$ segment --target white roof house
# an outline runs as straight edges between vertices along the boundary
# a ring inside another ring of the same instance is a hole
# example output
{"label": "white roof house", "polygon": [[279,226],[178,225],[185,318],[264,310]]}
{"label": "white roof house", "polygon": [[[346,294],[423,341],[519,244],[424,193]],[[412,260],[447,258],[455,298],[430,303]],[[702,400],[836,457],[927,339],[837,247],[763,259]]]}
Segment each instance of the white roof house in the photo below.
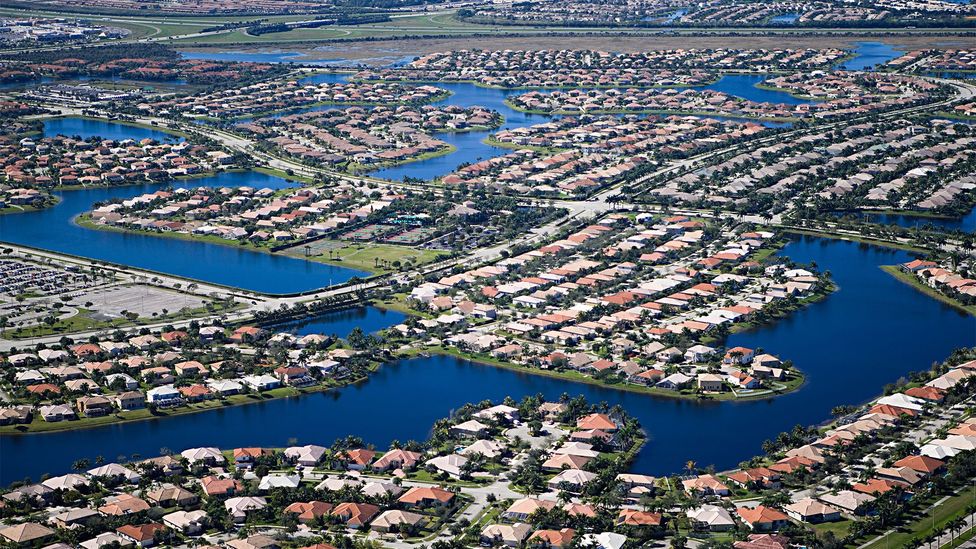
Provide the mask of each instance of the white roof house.
{"label": "white roof house", "polygon": [[262,491],[266,491],[276,488],[280,488],[295,489],[300,485],[301,477],[297,474],[288,475],[282,474],[269,474],[261,479],[258,489]]}
{"label": "white roof house", "polygon": [[427,465],[428,465],[455,477],[460,477],[462,472],[461,469],[467,463],[468,459],[462,456],[455,454],[436,457],[427,461]]}
{"label": "white roof house", "polygon": [[141,479],[141,475],[133,470],[116,463],[110,463],[102,466],[91,469],[87,471],[88,475],[95,477],[101,477],[122,478],[131,483],[138,483]]}
{"label": "white roof house", "polygon": [[476,454],[480,454],[487,458],[491,459],[499,456],[505,451],[505,445],[499,442],[490,440],[478,440],[473,443],[458,453],[464,456],[468,456]]}
{"label": "white roof house", "polygon": [[597,478],[597,474],[579,469],[565,469],[548,481],[548,486],[552,489],[558,490],[563,486],[567,484],[575,489],[581,488],[590,482]]}
{"label": "white roof house", "polygon": [[211,447],[201,447],[188,449],[181,452],[181,456],[187,459],[191,465],[198,462],[211,462],[217,464],[222,464],[226,461],[219,449]]}
{"label": "white roof house", "polygon": [[712,531],[719,531],[731,529],[735,527],[735,522],[731,515],[725,508],[715,505],[703,505],[697,508],[686,510],[687,517],[693,522]]}
{"label": "white roof house", "polygon": [[235,520],[243,520],[249,511],[258,510],[262,509],[268,505],[264,497],[256,497],[246,496],[244,497],[233,497],[225,501],[225,508]]}
{"label": "white roof house", "polygon": [[284,456],[289,460],[293,460],[300,465],[308,467],[313,467],[319,463],[327,451],[327,448],[315,445],[307,445],[287,448],[284,452]]}
{"label": "white roof house", "polygon": [[583,536],[581,540],[581,546],[586,547],[590,547],[598,549],[621,549],[628,538],[624,535],[612,532],[604,532],[596,534],[591,533]]}
{"label": "white roof house", "polygon": [[66,490],[71,490],[81,486],[86,486],[89,484],[89,480],[85,477],[79,474],[70,473],[65,475],[50,478],[42,482],[43,485],[53,490],[61,489]]}

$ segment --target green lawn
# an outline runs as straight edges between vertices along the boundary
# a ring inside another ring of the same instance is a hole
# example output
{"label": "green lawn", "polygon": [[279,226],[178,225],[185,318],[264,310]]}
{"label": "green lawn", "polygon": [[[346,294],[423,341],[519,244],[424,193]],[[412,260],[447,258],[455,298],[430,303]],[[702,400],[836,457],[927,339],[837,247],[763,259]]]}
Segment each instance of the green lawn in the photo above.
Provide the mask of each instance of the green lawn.
{"label": "green lawn", "polygon": [[853,522],[854,521],[846,519],[841,521],[821,523],[811,526],[818,536],[822,536],[828,532],[832,532],[837,539],[842,539],[847,535]]}
{"label": "green lawn", "polygon": [[[382,263],[386,261],[392,263],[397,260],[402,264],[411,259],[416,266],[432,262],[446,255],[442,252],[387,244],[371,243],[356,243],[345,241],[333,241],[331,249],[338,252],[339,259],[330,259],[328,254],[317,255],[309,258],[314,261],[348,267],[373,273],[384,273],[393,270],[383,267]],[[304,256],[301,248],[289,250],[289,255]]]}
{"label": "green lawn", "polygon": [[865,546],[867,549],[889,547],[902,547],[910,540],[916,537],[920,539],[941,528],[949,521],[964,515],[967,506],[976,502],[976,488],[969,486],[962,492],[948,499],[932,510],[928,511],[915,522],[887,536],[887,541],[882,537],[875,539]]}

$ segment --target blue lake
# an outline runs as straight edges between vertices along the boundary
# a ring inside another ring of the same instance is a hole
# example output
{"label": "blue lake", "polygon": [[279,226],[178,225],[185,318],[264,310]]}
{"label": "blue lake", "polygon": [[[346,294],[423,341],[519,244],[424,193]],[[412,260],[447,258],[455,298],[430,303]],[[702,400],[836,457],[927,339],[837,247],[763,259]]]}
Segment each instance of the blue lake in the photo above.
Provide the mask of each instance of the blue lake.
{"label": "blue lake", "polygon": [[[430,180],[452,173],[461,163],[471,163],[506,154],[511,150],[486,145],[483,140],[496,130],[464,132],[445,132],[433,133],[437,138],[455,147],[456,151],[450,154],[373,171],[369,175],[398,182],[406,177]],[[500,129],[512,129],[540,123],[557,117],[525,113],[511,109],[505,103],[506,98],[527,92],[523,90],[486,88],[467,83],[429,82],[449,91],[452,95],[432,105],[482,106],[498,111],[505,119]],[[791,104],[802,104],[810,101],[798,99],[784,92],[758,89],[754,86],[766,78],[762,75],[725,75],[718,81],[706,87],[755,101],[768,101]],[[349,75],[342,73],[326,73],[301,79],[300,82],[310,84],[343,82],[348,80]],[[331,106],[319,106],[292,112],[306,112],[326,110],[337,107]],[[788,127],[790,123],[762,122],[769,127]],[[721,119],[735,120],[725,117],[713,117]]]}
{"label": "blue lake", "polygon": [[[687,460],[724,469],[760,452],[762,442],[797,424],[815,424],[827,419],[832,406],[863,402],[878,394],[882,385],[944,358],[956,347],[976,344],[976,320],[922,294],[880,270],[878,266],[911,260],[908,253],[840,241],[804,237],[788,245],[782,253],[802,263],[814,262],[832,273],[840,289],[827,299],[803,309],[777,324],[732,336],[727,344],[760,348],[792,361],[807,374],[807,383],[797,392],[768,400],[737,403],[697,402],[667,399],[553,379],[437,356],[385,365],[364,384],[335,391],[165,419],[108,426],[83,431],[2,437],[0,447],[0,484],[30,476],[36,479],[44,472],[68,472],[73,459],[102,455],[111,461],[120,455],[156,456],[162,446],[178,451],[191,446],[282,446],[289,442],[329,444],[338,437],[353,433],[382,448],[392,440],[424,439],[434,421],[467,402],[540,393],[553,400],[563,393],[620,405],[639,418],[651,439],[636,460],[633,470],[656,475],[679,472]],[[326,333],[347,331],[349,319],[338,317],[333,324],[323,323],[317,329]],[[400,320],[386,317],[392,325]]]}
{"label": "blue lake", "polygon": [[723,76],[716,82],[703,88],[723,92],[738,97],[758,102],[780,103],[791,105],[811,104],[817,101],[798,98],[783,91],[762,89],[755,86],[762,83],[769,77],[759,74],[728,74]]}
{"label": "blue lake", "polygon": [[[294,185],[284,179],[262,173],[248,172],[223,172],[212,176],[163,184],[152,184],[57,192],[61,202],[55,207],[34,212],[0,216],[0,240],[20,244],[221,284],[267,293],[291,293],[319,288],[367,274],[356,270],[226,246],[143,235],[85,229],[71,221],[79,214],[91,209],[94,203],[114,199],[125,199],[156,190],[167,185],[190,187],[252,186],[279,189]],[[72,135],[98,135],[115,139],[152,137],[159,140],[161,132],[117,124],[75,119],[59,119],[45,126],[45,130]]]}
{"label": "blue lake", "polygon": [[[509,153],[510,150],[491,146],[481,142],[497,129],[488,132],[434,133],[436,137],[456,147],[458,151],[451,154],[374,171],[370,175],[391,180],[401,180],[405,177],[432,179],[449,174],[461,163],[471,163]],[[511,129],[541,123],[556,117],[525,113],[511,109],[504,102],[507,97],[523,93],[527,90],[518,90],[485,88],[466,83],[431,83],[451,91],[451,96],[435,104],[447,104],[465,106],[483,106],[500,112],[505,119],[500,129]],[[754,85],[764,80],[763,75],[724,75],[720,80],[706,87],[755,101],[773,101],[779,103],[797,104],[809,102],[795,98],[784,92],[758,89]],[[769,127],[788,127],[789,123],[762,122]],[[735,120],[725,117],[712,117],[720,119]]]}
{"label": "blue lake", "polygon": [[976,79],[976,72],[931,72],[925,74],[941,78],[956,79]]}
{"label": "blue lake", "polygon": [[73,137],[77,136],[86,139],[94,137],[119,141],[129,139],[138,141],[147,138],[159,141],[183,141],[181,137],[159,130],[117,123],[73,117],[65,117],[45,120],[43,124],[43,135],[46,137],[58,135]]}
{"label": "blue lake", "polygon": [[382,309],[375,307],[356,307],[353,308],[330,312],[298,320],[272,324],[265,326],[268,330],[278,332],[287,332],[299,335],[317,334],[334,335],[343,338],[347,337],[352,330],[357,327],[367,333],[374,333],[401,323],[408,317],[404,314],[396,311]]}
{"label": "blue lake", "polygon": [[235,51],[209,52],[195,52],[181,51],[180,53],[183,58],[193,60],[205,60],[239,62],[266,63],[281,63],[296,62],[314,64],[314,61],[307,60],[305,55],[295,52],[282,52],[278,51],[262,52],[241,52]]}
{"label": "blue lake", "polygon": [[776,25],[794,25],[801,15],[794,13],[789,13],[787,14],[781,14],[770,18],[769,23]]}
{"label": "blue lake", "polygon": [[905,51],[896,49],[888,44],[880,42],[858,42],[855,51],[855,57],[841,63],[838,67],[845,70],[870,70],[887,62],[901,56]]}
{"label": "blue lake", "polygon": [[[452,172],[462,163],[471,163],[509,153],[508,149],[491,146],[481,142],[496,130],[469,132],[449,132],[433,133],[436,137],[457,149],[450,154],[373,171],[371,176],[396,181],[400,181],[407,177],[428,180],[436,179]],[[432,105],[482,106],[498,111],[505,119],[500,129],[510,129],[537,124],[556,117],[523,113],[509,108],[505,103],[506,98],[524,93],[525,89],[518,90],[486,88],[467,83],[428,82],[451,92],[450,96]],[[766,101],[793,105],[810,103],[811,101],[796,98],[785,92],[759,89],[754,86],[765,80],[765,75],[724,75],[719,81],[704,87],[755,101]],[[195,52],[181,52],[185,57],[204,59],[267,62],[304,62],[301,57],[291,53]],[[303,78],[298,81],[304,84],[339,83],[348,81],[350,73],[324,73]],[[327,105],[293,110],[286,114],[322,111],[338,107]],[[760,122],[766,126],[778,128],[789,127],[791,123],[775,122]],[[728,117],[713,117],[721,119],[736,120]]]}
{"label": "blue lake", "polygon": [[662,19],[658,16],[649,16],[644,18],[643,21],[653,21],[660,20],[662,26],[669,26],[676,21],[688,13],[689,9],[679,9],[669,14],[664,18]]}

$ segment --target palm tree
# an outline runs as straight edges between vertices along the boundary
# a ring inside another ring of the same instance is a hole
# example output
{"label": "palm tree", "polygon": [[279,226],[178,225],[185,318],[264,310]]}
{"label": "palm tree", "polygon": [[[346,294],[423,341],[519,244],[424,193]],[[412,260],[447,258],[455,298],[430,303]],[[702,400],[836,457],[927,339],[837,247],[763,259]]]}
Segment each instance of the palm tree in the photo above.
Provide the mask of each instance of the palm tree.
{"label": "palm tree", "polygon": [[950,543],[954,540],[955,535],[965,529],[967,525],[966,521],[963,518],[959,517],[950,521],[947,525],[949,529],[951,538]]}
{"label": "palm tree", "polygon": [[688,460],[685,464],[685,469],[688,473],[690,475],[694,475],[697,469],[697,464],[696,462],[692,460]]}

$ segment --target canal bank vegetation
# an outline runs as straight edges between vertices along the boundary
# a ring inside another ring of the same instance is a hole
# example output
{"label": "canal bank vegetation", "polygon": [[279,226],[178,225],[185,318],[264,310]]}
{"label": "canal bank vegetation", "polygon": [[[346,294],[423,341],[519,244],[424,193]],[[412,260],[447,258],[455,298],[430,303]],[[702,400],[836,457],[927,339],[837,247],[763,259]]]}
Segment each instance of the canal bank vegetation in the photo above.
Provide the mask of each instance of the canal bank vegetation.
{"label": "canal bank vegetation", "polygon": [[490,135],[481,141],[485,144],[494,147],[516,150],[529,150],[544,154],[558,154],[567,151],[568,149],[553,147],[529,145],[527,144],[518,144],[508,141],[503,141],[499,140],[492,135]]}
{"label": "canal bank vegetation", "polygon": [[833,230],[829,228],[817,229],[782,227],[782,230],[787,233],[805,236],[811,236],[820,238],[842,240],[901,250],[923,254],[928,253],[927,249],[915,245],[909,241],[894,241],[879,237],[877,238],[869,236],[860,235],[856,233],[841,232]]}

